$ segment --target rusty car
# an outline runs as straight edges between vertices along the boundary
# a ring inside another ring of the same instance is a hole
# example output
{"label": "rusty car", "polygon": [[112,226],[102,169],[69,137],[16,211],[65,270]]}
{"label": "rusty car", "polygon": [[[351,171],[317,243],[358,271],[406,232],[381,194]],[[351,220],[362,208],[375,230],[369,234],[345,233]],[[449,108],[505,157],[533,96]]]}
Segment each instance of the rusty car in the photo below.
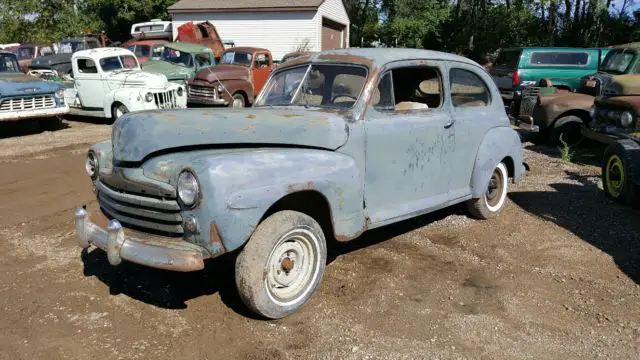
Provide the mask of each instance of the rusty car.
{"label": "rusty car", "polygon": [[56,54],[53,45],[54,44],[23,44],[18,47],[16,51],[16,55],[18,56],[19,64],[23,72],[27,73],[30,66],[34,59],[38,58],[42,56],[52,55]]}
{"label": "rusty car", "polygon": [[60,42],[59,48],[57,53],[44,56],[34,59],[28,68],[28,74],[37,77],[47,80],[61,79],[65,81],[73,81],[73,71],[71,62],[71,58],[74,53],[81,50],[105,47],[107,39],[105,34],[103,33],[100,38],[92,36],[85,36],[65,39]]}
{"label": "rusty car", "polygon": [[55,129],[60,123],[60,117],[70,111],[64,100],[64,89],[57,84],[36,79],[22,72],[16,55],[6,51],[0,50],[0,122],[11,122],[24,121],[45,129]]}
{"label": "rusty car", "polygon": [[587,75],[581,78],[581,85],[574,93],[559,87],[548,78],[537,87],[531,86],[523,90],[521,110],[516,123],[523,131],[538,133],[538,140],[544,141],[554,146],[560,145],[561,141],[573,146],[582,141],[581,128],[591,120],[589,113],[596,96],[602,95],[602,92],[618,75],[640,73],[640,46],[620,45],[622,46],[613,46],[604,59],[597,73]]}
{"label": "rusty car", "polygon": [[165,44],[169,42],[167,40],[159,39],[149,39],[141,40],[137,39],[133,39],[126,42],[121,45],[122,48],[126,48],[134,53],[139,63],[142,64],[152,59],[157,59],[161,57],[164,43]]}
{"label": "rusty car", "polygon": [[519,181],[525,170],[520,136],[510,125],[500,93],[489,74],[478,64],[457,55],[427,50],[362,48],[328,50],[287,62],[273,72],[251,109],[193,109],[128,113],[113,124],[112,138],[89,147],[84,166],[98,200],[95,206],[75,209],[75,228],[78,244],[86,251],[92,245],[106,252],[109,263],[116,266],[124,260],[150,267],[181,272],[203,270],[205,259],[231,253],[235,256],[235,279],[240,297],[251,310],[268,319],[282,318],[300,309],[316,293],[326,268],[328,243],[356,239],[362,232],[457,204],[465,204],[470,216],[481,219],[495,218],[505,206],[509,182]]}
{"label": "rusty car", "polygon": [[158,46],[159,56],[151,59],[142,64],[142,69],[148,72],[162,74],[166,76],[169,81],[182,85],[189,79],[193,78],[198,71],[202,69],[216,64],[214,53],[208,47],[201,45],[183,42],[174,42],[172,43],[165,43]]}
{"label": "rusty car", "polygon": [[221,58],[220,64],[214,67],[205,68],[197,72],[193,79],[187,81],[188,103],[218,106],[228,106],[236,108],[241,108],[252,104],[255,98],[260,92],[274,67],[271,52],[267,49],[248,47],[238,47],[225,50]]}
{"label": "rusty car", "polygon": [[591,110],[592,121],[582,129],[582,134],[588,138],[602,143],[607,144],[601,164],[601,174],[604,192],[607,197],[621,204],[631,204],[638,205],[639,200],[640,172],[636,169],[640,168],[640,74],[619,75],[603,89],[603,95],[597,97]]}

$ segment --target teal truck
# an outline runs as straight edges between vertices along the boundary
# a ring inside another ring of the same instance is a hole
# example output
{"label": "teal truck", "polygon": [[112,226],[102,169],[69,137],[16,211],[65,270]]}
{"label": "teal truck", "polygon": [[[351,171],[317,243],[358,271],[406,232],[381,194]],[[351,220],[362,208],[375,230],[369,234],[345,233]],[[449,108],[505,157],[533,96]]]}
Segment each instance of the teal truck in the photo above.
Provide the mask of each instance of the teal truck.
{"label": "teal truck", "polygon": [[520,100],[524,88],[537,85],[544,79],[550,79],[556,88],[573,92],[581,86],[581,78],[586,75],[596,73],[606,55],[610,49],[606,48],[539,47],[521,47],[515,48],[501,49],[490,73],[493,79],[498,87],[509,114],[514,116],[519,113]]}

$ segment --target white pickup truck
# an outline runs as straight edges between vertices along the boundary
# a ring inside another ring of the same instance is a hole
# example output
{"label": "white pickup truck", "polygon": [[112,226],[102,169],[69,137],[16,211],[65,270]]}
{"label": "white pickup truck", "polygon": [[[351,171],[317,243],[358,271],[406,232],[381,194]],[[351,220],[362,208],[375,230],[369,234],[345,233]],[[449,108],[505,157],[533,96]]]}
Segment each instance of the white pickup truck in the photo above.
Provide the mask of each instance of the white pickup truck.
{"label": "white pickup truck", "polygon": [[169,82],[163,74],[155,74],[142,71],[136,57],[130,50],[122,48],[96,48],[75,52],[72,57],[72,66],[74,78],[73,85],[65,89],[64,98],[70,109],[69,114],[98,117],[112,118],[114,121],[125,113],[144,110],[186,108],[187,98],[184,86]]}

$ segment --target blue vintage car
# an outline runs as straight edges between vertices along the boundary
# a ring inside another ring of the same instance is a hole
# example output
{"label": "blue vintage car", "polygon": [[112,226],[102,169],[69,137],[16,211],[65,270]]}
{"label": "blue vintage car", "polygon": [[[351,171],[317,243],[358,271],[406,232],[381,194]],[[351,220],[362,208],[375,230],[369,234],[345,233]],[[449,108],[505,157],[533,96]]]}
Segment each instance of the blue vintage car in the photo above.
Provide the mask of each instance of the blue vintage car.
{"label": "blue vintage car", "polygon": [[0,122],[18,121],[30,119],[38,119],[46,128],[58,122],[58,116],[69,113],[69,108],[64,99],[64,89],[56,84],[39,80],[22,72],[15,54],[0,50]]}
{"label": "blue vintage car", "polygon": [[308,55],[283,63],[269,78],[252,109],[192,109],[128,113],[114,123],[112,139],[90,147],[85,166],[98,198],[97,207],[76,209],[75,224],[79,246],[85,249],[93,245],[107,252],[108,261],[115,266],[124,260],[152,267],[176,271],[195,271],[204,268],[204,259],[238,251],[234,276],[241,297],[247,306],[266,318],[281,318],[297,310],[310,299],[320,284],[326,265],[328,240],[347,241],[369,230],[463,202],[473,217],[487,219],[498,215],[506,202],[509,180],[517,181],[525,171],[520,137],[510,126],[499,91],[489,74],[479,65],[463,57],[440,52],[410,49],[340,49]]}

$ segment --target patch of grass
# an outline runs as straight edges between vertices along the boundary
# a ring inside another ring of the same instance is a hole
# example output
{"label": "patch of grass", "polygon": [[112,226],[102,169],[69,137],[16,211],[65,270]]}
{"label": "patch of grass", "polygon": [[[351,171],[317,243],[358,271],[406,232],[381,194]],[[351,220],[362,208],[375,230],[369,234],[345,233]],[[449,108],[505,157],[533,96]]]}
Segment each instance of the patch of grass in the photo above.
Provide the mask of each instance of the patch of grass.
{"label": "patch of grass", "polygon": [[573,160],[575,156],[575,152],[561,137],[560,140],[561,144],[562,142],[562,147],[559,147],[560,150],[561,160],[566,163],[572,163]]}

